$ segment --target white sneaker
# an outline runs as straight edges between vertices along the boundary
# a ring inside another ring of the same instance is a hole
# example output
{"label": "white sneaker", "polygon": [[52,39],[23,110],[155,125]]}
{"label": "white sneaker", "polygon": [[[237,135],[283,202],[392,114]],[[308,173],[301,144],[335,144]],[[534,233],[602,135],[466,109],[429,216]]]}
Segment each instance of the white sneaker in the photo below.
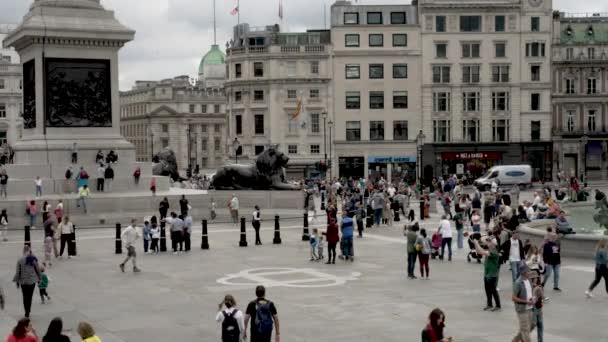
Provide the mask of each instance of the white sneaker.
{"label": "white sneaker", "polygon": [[586,293],[584,294],[588,297],[586,298],[591,298],[593,297],[592,293],[588,290],[584,292]]}

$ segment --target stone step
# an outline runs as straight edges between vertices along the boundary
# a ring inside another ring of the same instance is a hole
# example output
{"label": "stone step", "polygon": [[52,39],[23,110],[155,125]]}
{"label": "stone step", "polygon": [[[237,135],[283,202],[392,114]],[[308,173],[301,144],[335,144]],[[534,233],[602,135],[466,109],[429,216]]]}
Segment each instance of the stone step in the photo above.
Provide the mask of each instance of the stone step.
{"label": "stone step", "polygon": [[[96,178],[98,165],[93,162],[78,164],[41,164],[37,165],[11,164],[4,166],[10,179],[24,179],[22,180],[34,179],[39,176],[43,179],[54,179],[61,180],[65,179],[65,174],[67,167],[71,165],[74,173],[79,172],[81,166],[83,166],[91,178]],[[122,177],[132,177],[136,167],[140,167],[142,176],[148,176],[152,175],[153,163],[120,161],[112,166],[115,174],[115,178]]]}

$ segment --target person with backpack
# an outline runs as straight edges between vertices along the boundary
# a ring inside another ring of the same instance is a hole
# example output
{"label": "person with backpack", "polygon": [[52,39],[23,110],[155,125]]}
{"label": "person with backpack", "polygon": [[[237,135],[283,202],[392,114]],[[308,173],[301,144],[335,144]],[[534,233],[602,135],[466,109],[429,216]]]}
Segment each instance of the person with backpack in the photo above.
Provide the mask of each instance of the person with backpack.
{"label": "person with backpack", "polygon": [[84,167],[80,167],[80,170],[76,178],[78,183],[77,189],[78,188],[79,189],[84,187],[86,185],[88,188],[89,176]]}
{"label": "person with backpack", "polygon": [[243,313],[236,308],[236,301],[232,295],[228,294],[219,305],[219,310],[216,316],[216,321],[221,324],[221,342],[242,342],[245,333],[244,318]]}
{"label": "person with backpack", "polygon": [[250,332],[250,342],[270,342],[272,337],[273,330],[275,330],[275,342],[280,342],[280,327],[278,315],[276,308],[273,302],[266,299],[265,296],[265,287],[261,285],[257,286],[255,291],[257,299],[251,302],[250,302],[246,310],[243,341],[247,339],[247,329],[250,319],[252,322]]}
{"label": "person with backpack", "polygon": [[65,180],[63,192],[65,193],[69,193],[73,192],[72,179],[72,178],[74,174],[72,166],[68,166],[65,172]]}

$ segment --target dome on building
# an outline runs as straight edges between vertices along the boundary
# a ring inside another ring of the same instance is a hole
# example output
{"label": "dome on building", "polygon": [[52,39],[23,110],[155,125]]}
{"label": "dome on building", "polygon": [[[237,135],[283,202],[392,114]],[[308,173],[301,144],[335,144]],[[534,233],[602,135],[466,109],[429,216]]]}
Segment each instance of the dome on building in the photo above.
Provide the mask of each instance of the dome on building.
{"label": "dome on building", "polygon": [[199,75],[203,75],[204,73],[205,66],[216,65],[220,65],[225,64],[225,59],[226,55],[220,50],[218,45],[214,43],[211,47],[210,51],[205,54],[200,63],[199,68]]}

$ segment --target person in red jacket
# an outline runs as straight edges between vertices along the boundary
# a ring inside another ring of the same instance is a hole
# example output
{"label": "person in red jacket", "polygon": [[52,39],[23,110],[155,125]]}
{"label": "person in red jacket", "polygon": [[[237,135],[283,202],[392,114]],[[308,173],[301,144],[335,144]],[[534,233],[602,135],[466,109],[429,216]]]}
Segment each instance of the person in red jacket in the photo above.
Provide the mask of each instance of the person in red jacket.
{"label": "person in red jacket", "polygon": [[[328,246],[328,260],[325,264],[335,264],[336,254],[336,247],[339,240],[339,229],[336,223],[335,219],[330,217],[326,232],[325,233]],[[333,255],[333,260],[332,258]]]}

